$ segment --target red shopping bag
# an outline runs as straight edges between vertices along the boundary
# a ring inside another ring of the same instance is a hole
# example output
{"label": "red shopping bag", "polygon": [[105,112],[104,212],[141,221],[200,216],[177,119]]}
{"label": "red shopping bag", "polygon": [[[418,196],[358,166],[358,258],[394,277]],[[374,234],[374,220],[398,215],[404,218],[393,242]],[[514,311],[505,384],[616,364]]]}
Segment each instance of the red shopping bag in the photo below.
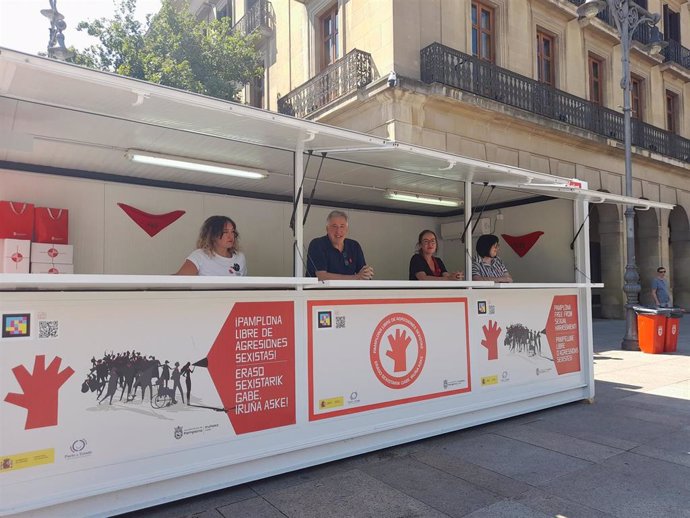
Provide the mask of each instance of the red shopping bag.
{"label": "red shopping bag", "polygon": [[68,244],[68,209],[63,209],[40,207],[36,207],[34,218],[34,242],[41,243]]}
{"label": "red shopping bag", "polygon": [[10,239],[31,240],[33,231],[34,219],[34,208],[33,204],[19,202],[5,201],[0,201],[0,239]]}

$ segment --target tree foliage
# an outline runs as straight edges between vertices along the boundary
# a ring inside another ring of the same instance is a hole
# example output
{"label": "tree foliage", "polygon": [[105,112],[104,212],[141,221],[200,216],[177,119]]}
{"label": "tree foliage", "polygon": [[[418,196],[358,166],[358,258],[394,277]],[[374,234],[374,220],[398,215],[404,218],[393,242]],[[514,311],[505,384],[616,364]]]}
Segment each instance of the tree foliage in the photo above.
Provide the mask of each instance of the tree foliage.
{"label": "tree foliage", "polygon": [[88,22],[83,21],[78,24],[77,30],[86,30],[88,34],[99,39],[100,43],[77,53],[74,61],[79,64],[169,86],[229,100],[236,100],[240,87],[263,73],[259,54],[255,48],[255,36],[232,33],[230,19],[226,17],[219,20],[197,21],[186,4],[178,9],[173,6],[171,0],[162,0],[160,12],[147,16],[146,22],[142,23],[135,18],[136,0],[121,0],[112,18],[103,18]]}

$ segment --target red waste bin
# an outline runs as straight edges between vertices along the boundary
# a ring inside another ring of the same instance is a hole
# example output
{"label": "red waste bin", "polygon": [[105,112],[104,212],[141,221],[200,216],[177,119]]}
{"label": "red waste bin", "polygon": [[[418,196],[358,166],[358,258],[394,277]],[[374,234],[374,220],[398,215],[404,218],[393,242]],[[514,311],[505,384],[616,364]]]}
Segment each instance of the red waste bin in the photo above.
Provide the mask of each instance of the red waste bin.
{"label": "red waste bin", "polygon": [[665,339],[666,323],[667,317],[663,314],[659,314],[651,313],[647,314],[637,312],[637,318],[639,345],[641,350],[646,353],[654,354],[663,353],[665,350]]}
{"label": "red waste bin", "polygon": [[679,318],[675,316],[670,316],[666,318],[665,334],[664,345],[664,352],[676,352],[677,348],[677,344],[679,333]]}

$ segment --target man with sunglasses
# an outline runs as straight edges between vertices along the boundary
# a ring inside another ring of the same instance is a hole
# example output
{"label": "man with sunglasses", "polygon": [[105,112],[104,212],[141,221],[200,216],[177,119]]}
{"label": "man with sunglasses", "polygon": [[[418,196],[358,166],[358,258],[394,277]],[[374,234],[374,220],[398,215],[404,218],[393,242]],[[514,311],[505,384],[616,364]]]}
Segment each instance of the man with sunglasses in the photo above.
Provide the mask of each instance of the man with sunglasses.
{"label": "man with sunglasses", "polygon": [[668,288],[665,280],[666,270],[663,266],[662,267],[657,268],[657,277],[653,280],[652,287],[652,294],[655,304],[659,308],[668,308],[672,307]]}

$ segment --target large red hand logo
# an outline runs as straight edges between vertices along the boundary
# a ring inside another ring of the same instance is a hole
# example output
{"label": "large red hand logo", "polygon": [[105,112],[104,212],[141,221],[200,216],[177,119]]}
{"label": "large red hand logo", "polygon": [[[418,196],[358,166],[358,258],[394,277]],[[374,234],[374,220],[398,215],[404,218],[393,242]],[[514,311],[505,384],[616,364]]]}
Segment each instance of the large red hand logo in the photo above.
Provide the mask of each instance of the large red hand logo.
{"label": "large red hand logo", "polygon": [[485,338],[481,341],[481,345],[488,349],[488,360],[494,360],[498,359],[498,339],[502,330],[494,320],[489,320],[488,327],[485,325],[482,327]]}
{"label": "large red hand logo", "polygon": [[407,370],[406,363],[406,352],[407,348],[411,342],[411,337],[408,337],[405,330],[396,329],[394,336],[390,335],[387,336],[391,349],[385,352],[387,356],[394,360],[394,372],[403,372]]}
{"label": "large red hand logo", "polygon": [[45,355],[36,355],[33,371],[31,375],[24,366],[20,365],[12,369],[23,393],[8,393],[5,398],[6,402],[25,408],[27,412],[25,429],[31,429],[58,425],[58,393],[61,386],[74,374],[73,368],[67,367],[59,373],[62,358],[56,356],[46,369],[45,364]]}

